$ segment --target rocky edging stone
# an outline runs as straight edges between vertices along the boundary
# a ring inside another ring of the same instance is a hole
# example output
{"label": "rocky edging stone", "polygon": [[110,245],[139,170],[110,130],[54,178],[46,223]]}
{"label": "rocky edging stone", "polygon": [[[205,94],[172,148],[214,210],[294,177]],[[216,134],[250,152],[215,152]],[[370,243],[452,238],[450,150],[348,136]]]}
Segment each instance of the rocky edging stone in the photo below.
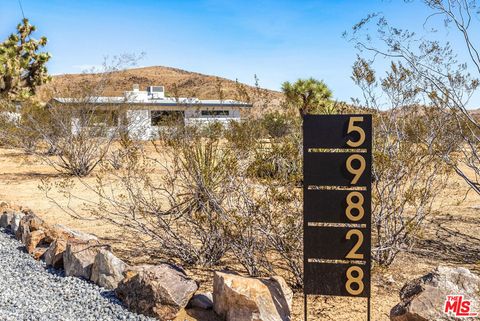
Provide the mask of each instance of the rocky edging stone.
{"label": "rocky edging stone", "polygon": [[395,321],[437,321],[458,320],[460,319],[451,314],[446,314],[444,310],[448,296],[457,296],[462,295],[465,300],[469,300],[470,304],[469,308],[471,312],[480,312],[480,277],[472,273],[467,268],[439,266],[438,268],[423,276],[406,283],[400,292],[400,303],[393,307],[390,313],[390,320]]}
{"label": "rocky edging stone", "polygon": [[263,278],[245,277],[229,273],[215,272],[213,283],[214,293],[196,294],[199,286],[197,282],[189,277],[182,268],[169,264],[149,265],[130,267],[111,252],[109,246],[101,243],[99,239],[92,235],[72,230],[62,225],[50,226],[28,208],[15,207],[3,202],[0,206],[0,226],[11,231],[25,246],[26,251],[38,260],[43,259],[47,265],[59,269],[64,269],[66,276],[74,276],[91,281],[106,289],[114,290],[117,296],[129,310],[163,320],[173,320],[184,308],[212,309],[225,321],[290,321],[293,293],[281,277]]}

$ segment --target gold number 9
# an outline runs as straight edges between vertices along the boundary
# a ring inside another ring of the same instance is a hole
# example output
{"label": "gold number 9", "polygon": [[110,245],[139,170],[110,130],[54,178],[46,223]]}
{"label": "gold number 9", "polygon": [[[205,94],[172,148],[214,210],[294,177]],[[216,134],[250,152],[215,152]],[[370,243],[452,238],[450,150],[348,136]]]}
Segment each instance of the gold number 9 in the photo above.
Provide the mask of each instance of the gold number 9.
{"label": "gold number 9", "polygon": [[[366,166],[365,158],[358,154],[352,154],[347,158],[346,165],[348,172],[354,175],[355,175],[351,182],[351,184],[356,184],[365,170]],[[358,160],[360,164],[361,165],[357,168],[353,168],[352,163],[354,160]]]}

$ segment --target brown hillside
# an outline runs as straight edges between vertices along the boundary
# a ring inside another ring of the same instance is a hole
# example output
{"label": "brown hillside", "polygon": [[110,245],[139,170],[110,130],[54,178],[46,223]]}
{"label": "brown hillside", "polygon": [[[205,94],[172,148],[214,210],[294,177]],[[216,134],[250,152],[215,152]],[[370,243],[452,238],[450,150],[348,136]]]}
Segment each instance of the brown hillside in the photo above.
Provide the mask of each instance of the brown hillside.
{"label": "brown hillside", "polygon": [[[151,67],[137,68],[100,74],[91,73],[55,75],[49,84],[42,87],[39,92],[39,97],[46,102],[52,97],[68,96],[72,89],[84,88],[92,86],[101,87],[97,83],[102,83],[102,89],[96,92],[103,96],[121,96],[125,90],[131,90],[134,84],[139,84],[143,90],[150,85],[165,85],[166,95],[174,97],[197,97],[201,99],[235,99],[254,103],[254,110],[256,115],[261,110],[278,108],[283,95],[279,92],[263,89],[257,89],[251,86],[240,84],[228,79],[183,70],[169,67],[155,66]],[[268,106],[264,105],[268,100]]]}

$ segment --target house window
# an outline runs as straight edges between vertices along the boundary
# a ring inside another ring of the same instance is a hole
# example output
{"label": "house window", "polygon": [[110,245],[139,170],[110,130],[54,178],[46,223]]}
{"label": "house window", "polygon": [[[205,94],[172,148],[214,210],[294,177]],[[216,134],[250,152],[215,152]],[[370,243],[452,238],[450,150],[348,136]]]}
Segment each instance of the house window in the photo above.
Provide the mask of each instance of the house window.
{"label": "house window", "polygon": [[184,112],[182,111],[151,111],[151,125],[154,126],[165,126],[173,124],[180,122],[182,122],[184,118]]}
{"label": "house window", "polygon": [[227,110],[202,110],[201,113],[202,116],[227,116],[229,115],[229,111]]}
{"label": "house window", "polygon": [[83,112],[83,119],[84,123],[90,125],[90,126],[95,125],[105,125],[109,127],[113,127],[118,125],[119,115],[118,111],[104,110],[88,110]]}

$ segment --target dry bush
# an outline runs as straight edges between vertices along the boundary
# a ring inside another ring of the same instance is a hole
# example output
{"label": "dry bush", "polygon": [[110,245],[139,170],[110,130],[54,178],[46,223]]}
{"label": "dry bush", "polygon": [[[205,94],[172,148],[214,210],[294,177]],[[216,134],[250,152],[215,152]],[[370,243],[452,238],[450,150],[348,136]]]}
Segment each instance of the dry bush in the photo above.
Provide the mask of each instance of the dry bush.
{"label": "dry bush", "polygon": [[6,114],[14,117],[6,118],[3,111],[2,127],[0,131],[0,135],[8,146],[21,147],[28,152],[38,156],[41,160],[61,173],[80,177],[89,175],[105,158],[114,139],[123,134],[122,121],[125,116],[122,109],[125,105],[113,107],[117,110],[103,110],[98,100],[109,84],[112,73],[119,72],[120,68],[135,64],[137,57],[129,55],[125,55],[104,61],[103,73],[96,78],[94,82],[75,86],[62,92],[51,93],[53,96],[68,97],[69,103],[65,104],[53,99],[46,104],[41,104],[33,99],[23,101],[18,107],[14,114]]}
{"label": "dry bush", "polygon": [[294,185],[288,184],[278,185],[273,183],[268,185],[260,201],[261,209],[259,212],[259,219],[256,223],[261,237],[265,240],[266,246],[270,255],[266,268],[271,271],[282,270],[285,274],[291,286],[299,290],[303,285],[303,198],[301,189],[295,187]]}
{"label": "dry bush", "polygon": [[413,246],[414,237],[418,234],[426,217],[432,213],[432,204],[439,191],[445,186],[447,170],[440,160],[430,149],[429,145],[420,142],[418,126],[422,118],[416,111],[407,111],[400,116],[375,115],[375,145],[373,157],[374,165],[373,170],[372,199],[372,228],[374,232],[373,247],[373,258],[380,265],[387,266],[391,264],[398,253]]}
{"label": "dry bush", "polygon": [[[380,265],[389,266],[400,251],[408,250],[413,244],[414,238],[421,228],[426,217],[432,213],[432,204],[439,192],[445,185],[448,172],[439,155],[440,148],[451,144],[438,128],[439,125],[449,129],[449,122],[442,125],[434,122],[439,120],[440,111],[419,105],[418,89],[412,79],[414,75],[400,64],[392,63],[391,68],[384,79],[378,79],[367,61],[359,58],[354,66],[352,78],[363,91],[365,99],[364,105],[368,106],[373,114],[373,131],[374,135],[373,146],[372,201],[373,258]],[[388,104],[390,110],[382,111],[383,104]]]}
{"label": "dry bush", "polygon": [[[138,245],[145,241],[151,244],[148,248],[165,259],[176,260],[187,265],[211,266],[217,264],[224,255],[229,245],[225,232],[226,216],[225,204],[235,184],[233,176],[237,162],[230,151],[221,148],[218,141],[206,140],[196,137],[189,137],[189,139],[177,139],[155,144],[155,152],[143,149],[136,150],[136,154],[127,160],[122,168],[112,173],[108,167],[98,172],[96,186],[86,186],[95,192],[101,202],[90,201],[85,203],[86,208],[97,218],[104,220],[126,229]],[[64,192],[75,198],[74,191],[65,189],[72,185],[64,184]],[[72,215],[81,215],[71,211]]]}
{"label": "dry bush", "polygon": [[281,113],[277,111],[267,113],[261,117],[261,126],[263,127],[270,138],[278,138],[283,137],[289,134],[292,130],[295,123],[296,118],[292,118],[289,114],[285,113]]}
{"label": "dry bush", "polygon": [[[125,229],[125,234],[141,253],[191,266],[213,266],[221,263],[223,258],[233,258],[250,275],[256,276],[271,273],[276,268],[289,271],[291,283],[298,287],[301,283],[301,192],[294,186],[280,193],[280,181],[299,181],[288,171],[282,172],[284,176],[259,182],[247,176],[248,163],[231,144],[215,135],[202,136],[202,128],[197,129],[186,126],[174,126],[160,132],[160,140],[152,142],[152,146],[141,146],[137,144],[119,144],[115,147],[121,157],[120,166],[113,172],[111,162],[102,162],[96,173],[96,184],[90,185],[81,178],[80,183],[95,193],[96,197],[82,201],[87,212],[94,217]],[[285,137],[275,144],[274,150],[285,148],[282,156],[296,164],[295,171],[301,170],[298,141],[291,142]],[[56,186],[69,199],[77,198],[72,180],[67,179]],[[88,218],[75,209],[62,207],[69,213],[78,218]],[[44,188],[48,196],[52,187],[47,182]]]}
{"label": "dry bush", "polygon": [[113,141],[117,133],[117,129],[108,125],[110,115],[100,116],[95,115],[97,108],[86,103],[84,105],[75,110],[66,111],[64,106],[55,106],[55,103],[48,109],[50,122],[46,127],[41,122],[32,119],[35,131],[39,134],[49,150],[54,152],[53,156],[42,154],[37,154],[42,157],[42,160],[59,172],[80,177],[86,176],[90,174],[106,156]]}
{"label": "dry bush", "polygon": [[263,138],[265,135],[264,129],[258,119],[253,119],[249,118],[241,121],[234,121],[230,122],[228,128],[224,131],[224,136],[228,142],[231,148],[239,152],[241,156],[248,157],[256,147],[258,145],[259,139]]}
{"label": "dry bush", "polygon": [[[420,32],[413,32],[401,26],[392,26],[383,14],[370,14],[353,27],[350,34],[346,34],[359,50],[363,56],[371,62],[377,61],[382,58],[391,63],[408,79],[408,87],[405,81],[396,92],[402,95],[415,95],[424,105],[437,110],[442,120],[451,131],[447,133],[440,127],[436,127],[439,133],[446,138],[447,148],[439,148],[443,152],[440,156],[476,193],[480,195],[480,153],[478,149],[480,135],[480,124],[477,117],[471,110],[471,101],[478,91],[480,71],[480,58],[478,44],[474,35],[479,26],[480,12],[476,1],[442,0],[422,0],[427,13],[424,19],[424,29]],[[396,83],[395,78],[386,82]],[[432,24],[442,28],[431,28]],[[405,1],[405,6],[410,5]]]}
{"label": "dry bush", "polygon": [[31,99],[22,102],[22,114],[18,113],[17,108],[20,104],[4,100],[0,105],[0,136],[1,144],[7,147],[14,148],[21,148],[28,154],[33,154],[39,146],[42,137],[32,128],[33,126],[31,119],[21,116],[26,115],[34,115],[34,117],[46,122],[46,113],[39,103]]}
{"label": "dry bush", "polygon": [[250,177],[269,180],[278,180],[287,182],[292,181],[299,183],[302,179],[302,141],[300,132],[296,131],[290,135],[269,142],[256,149],[253,150],[253,157],[249,165],[247,170]]}

